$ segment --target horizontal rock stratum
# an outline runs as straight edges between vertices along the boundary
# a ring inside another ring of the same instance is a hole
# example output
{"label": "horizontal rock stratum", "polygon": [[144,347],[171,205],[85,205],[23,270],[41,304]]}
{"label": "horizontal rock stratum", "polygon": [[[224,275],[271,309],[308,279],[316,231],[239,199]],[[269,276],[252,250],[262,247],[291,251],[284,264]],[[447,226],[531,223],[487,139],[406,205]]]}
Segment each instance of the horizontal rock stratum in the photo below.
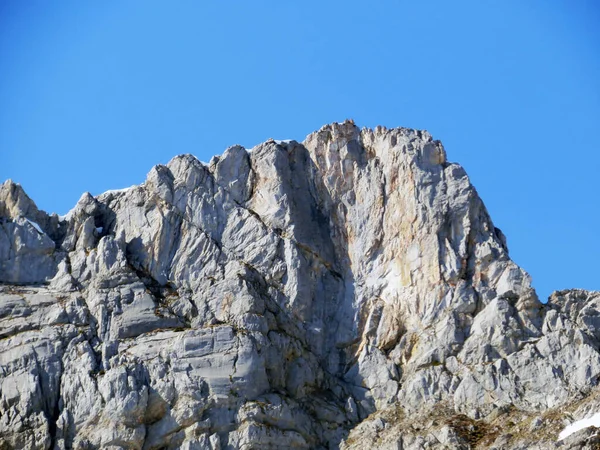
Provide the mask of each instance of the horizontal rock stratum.
{"label": "horizontal rock stratum", "polygon": [[447,160],[443,146],[426,132],[402,128],[359,129],[351,122],[328,124],[302,142],[270,140],[249,150],[234,145],[205,165],[191,155],[178,155],[167,164],[154,167],[143,184],[93,197],[87,192],[65,218],[41,212],[18,184],[7,180],[0,189],[0,449],[302,449],[591,448],[600,440],[590,428],[557,442],[558,434],[567,424],[600,411],[600,293],[577,290],[555,292],[546,304],[539,301],[526,272],[509,259],[505,238],[494,224],[462,167]]}

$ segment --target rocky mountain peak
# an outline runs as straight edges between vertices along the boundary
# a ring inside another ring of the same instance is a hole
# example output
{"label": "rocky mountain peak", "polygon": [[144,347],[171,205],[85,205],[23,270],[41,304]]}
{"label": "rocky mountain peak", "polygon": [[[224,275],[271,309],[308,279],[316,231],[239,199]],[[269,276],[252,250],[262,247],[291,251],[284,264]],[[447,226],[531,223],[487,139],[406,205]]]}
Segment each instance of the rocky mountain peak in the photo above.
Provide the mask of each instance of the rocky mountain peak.
{"label": "rocky mountain peak", "polygon": [[0,186],[0,216],[10,218],[15,217],[25,217],[35,221],[39,219],[46,220],[46,215],[39,211],[35,204],[25,192],[20,184],[16,183],[9,179]]}
{"label": "rocky mountain peak", "polygon": [[[600,367],[597,293],[573,290],[555,293],[545,305],[539,301],[527,273],[510,260],[504,236],[494,225],[462,166],[448,162],[444,148],[425,131],[397,128],[360,129],[350,121],[326,125],[300,142],[269,140],[249,150],[236,144],[205,165],[192,155],[177,155],[167,164],[153,167],[142,185],[93,196],[86,192],[66,217],[40,212],[20,186],[8,181],[0,188],[0,356],[0,441],[8,448],[120,448],[143,449],[184,448],[364,448],[369,445],[408,448],[531,447],[533,435],[504,432],[513,425],[577,403],[593,408]],[[559,419],[538,426],[543,446],[557,439]],[[469,435],[465,429],[490,431],[485,437]],[[427,427],[415,428],[415,421],[432,421]]]}

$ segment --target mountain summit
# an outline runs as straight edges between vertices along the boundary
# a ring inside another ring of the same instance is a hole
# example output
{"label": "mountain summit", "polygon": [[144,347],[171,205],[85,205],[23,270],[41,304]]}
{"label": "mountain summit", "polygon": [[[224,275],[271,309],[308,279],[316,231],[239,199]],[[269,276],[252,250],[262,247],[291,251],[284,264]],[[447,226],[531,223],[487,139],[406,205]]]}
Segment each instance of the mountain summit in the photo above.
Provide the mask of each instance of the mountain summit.
{"label": "mountain summit", "polygon": [[493,223],[461,165],[448,162],[443,145],[424,131],[401,128],[360,129],[350,122],[327,124],[302,142],[270,140],[249,150],[234,145],[205,165],[191,155],[182,155],[152,169],[143,184],[93,197],[87,192],[64,218],[40,211],[19,185],[9,180],[0,187],[0,449],[314,449],[529,448],[586,448],[599,440],[588,427],[557,442],[559,432],[572,421],[600,412],[600,293],[576,290],[555,292],[546,304],[540,303],[527,273],[510,259],[503,234]]}

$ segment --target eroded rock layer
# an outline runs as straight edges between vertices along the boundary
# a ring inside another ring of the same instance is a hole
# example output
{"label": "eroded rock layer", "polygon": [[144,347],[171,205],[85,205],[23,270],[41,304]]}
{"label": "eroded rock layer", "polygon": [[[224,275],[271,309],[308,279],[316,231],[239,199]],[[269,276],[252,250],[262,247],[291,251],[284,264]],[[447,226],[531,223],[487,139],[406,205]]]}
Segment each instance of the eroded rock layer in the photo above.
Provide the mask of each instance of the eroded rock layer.
{"label": "eroded rock layer", "polygon": [[[206,165],[190,155],[179,155],[166,165],[153,167],[144,184],[94,197],[87,192],[65,218],[40,212],[18,184],[7,181],[0,190],[0,449],[123,449],[436,448],[525,448],[554,446],[564,418],[555,411],[572,411],[567,421],[587,414],[596,407],[594,389],[600,374],[600,294],[576,290],[555,293],[545,305],[538,300],[527,273],[510,260],[506,244],[461,166],[447,162],[443,146],[426,132],[404,129],[359,129],[352,123],[326,125],[303,142],[270,140],[249,151],[236,145]],[[590,445],[594,437],[582,432],[563,442],[573,446]]]}

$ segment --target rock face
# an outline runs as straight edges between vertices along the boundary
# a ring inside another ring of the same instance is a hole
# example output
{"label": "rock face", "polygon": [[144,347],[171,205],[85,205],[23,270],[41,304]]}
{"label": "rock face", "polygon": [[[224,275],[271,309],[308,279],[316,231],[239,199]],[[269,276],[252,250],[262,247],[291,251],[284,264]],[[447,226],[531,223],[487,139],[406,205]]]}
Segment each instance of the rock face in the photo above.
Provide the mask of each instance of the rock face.
{"label": "rock face", "polygon": [[447,161],[443,146],[426,132],[404,129],[358,129],[352,122],[328,125],[299,142],[270,140],[249,151],[236,145],[206,165],[190,155],[177,156],[167,165],[154,167],[142,185],[93,197],[86,192],[66,218],[41,212],[18,185],[8,180],[0,190],[0,449],[121,449],[440,448],[581,448],[594,445],[595,434],[584,430],[555,445],[558,433],[567,423],[600,410],[596,388],[600,374],[600,294],[576,290],[556,292],[545,305],[538,300],[527,273],[510,260],[504,236],[494,225],[462,167]]}

